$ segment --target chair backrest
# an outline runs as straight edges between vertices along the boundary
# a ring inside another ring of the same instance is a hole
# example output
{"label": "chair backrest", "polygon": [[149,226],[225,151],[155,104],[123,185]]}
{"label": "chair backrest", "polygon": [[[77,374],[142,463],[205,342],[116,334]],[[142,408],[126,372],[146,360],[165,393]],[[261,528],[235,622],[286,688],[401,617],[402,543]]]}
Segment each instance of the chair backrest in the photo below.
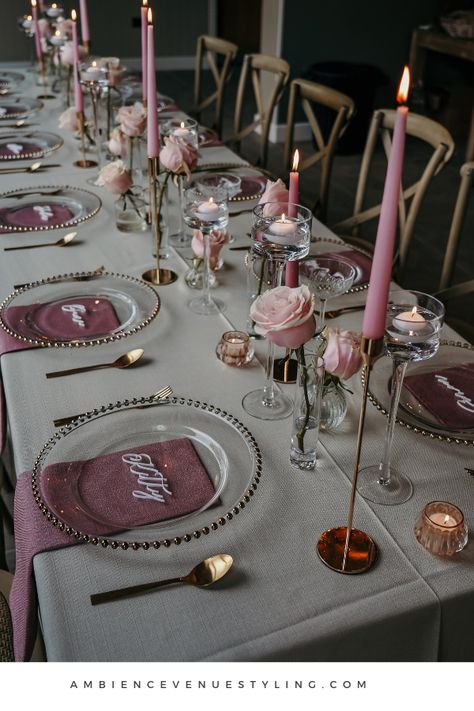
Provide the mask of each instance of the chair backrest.
{"label": "chair backrest", "polygon": [[[271,55],[257,54],[245,54],[238,86],[234,118],[234,134],[229,140],[238,144],[258,127],[260,131],[260,147],[258,165],[266,166],[267,158],[269,131],[273,112],[281,97],[290,75],[290,66],[285,60]],[[242,114],[246,84],[250,77],[257,109],[257,120],[242,128]],[[272,89],[269,93],[267,101],[263,100],[261,78],[261,72],[273,75],[274,81]]]}
{"label": "chair backrest", "polygon": [[444,290],[451,285],[458,251],[460,235],[464,224],[468,203],[469,194],[474,178],[474,162],[467,162],[461,167],[460,172],[461,179],[458,193],[453,213],[453,216],[444,259],[439,287],[440,290]]}
{"label": "chair backrest", "polygon": [[[454,142],[449,132],[440,124],[428,118],[409,112],[407,123],[407,135],[423,141],[434,149],[419,179],[404,190],[401,185],[399,205],[399,249],[398,258],[399,272],[403,272],[409,246],[420,207],[431,180],[444,166],[452,156],[454,149]],[[381,137],[387,160],[391,150],[391,134],[394,128],[396,117],[396,110],[375,110],[372,119],[362,160],[355,200],[353,216],[332,227],[337,231],[352,230],[352,241],[357,242],[359,225],[378,216],[381,208],[380,204],[364,210],[363,205],[367,187],[368,177],[378,137]]]}
{"label": "chair backrest", "polygon": [[[221,137],[222,131],[222,110],[225,85],[229,78],[233,63],[238,53],[238,46],[232,42],[216,37],[205,35],[198,36],[196,51],[193,113],[200,119],[202,111],[215,104],[214,122],[211,127],[215,129]],[[204,58],[206,58],[214,81],[215,87],[214,91],[204,98],[202,94],[202,75]],[[218,66],[217,57],[223,57],[222,65]]]}
{"label": "chair backrest", "polygon": [[[299,168],[300,172],[320,161],[322,162],[319,193],[318,199],[313,209],[319,220],[326,221],[330,176],[335,149],[338,141],[347,128],[355,112],[355,105],[353,100],[344,94],[320,84],[304,79],[298,78],[291,81],[287,119],[287,125],[284,152],[286,167],[290,170],[293,144],[296,105],[299,100],[307,118],[318,150],[300,161]],[[314,104],[324,107],[332,118],[332,125],[326,140],[314,111]]]}

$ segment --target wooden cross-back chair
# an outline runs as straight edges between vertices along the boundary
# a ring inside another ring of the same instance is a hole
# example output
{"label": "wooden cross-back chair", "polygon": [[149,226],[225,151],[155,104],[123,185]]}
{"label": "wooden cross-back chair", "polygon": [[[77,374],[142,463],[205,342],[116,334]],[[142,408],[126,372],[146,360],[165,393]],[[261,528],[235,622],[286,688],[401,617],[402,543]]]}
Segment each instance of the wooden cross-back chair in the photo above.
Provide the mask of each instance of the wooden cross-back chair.
{"label": "wooden cross-back chair", "polygon": [[[240,150],[240,142],[256,129],[260,129],[260,144],[258,164],[265,167],[267,162],[269,132],[273,112],[281,97],[290,75],[290,66],[285,60],[271,55],[259,54],[245,54],[238,86],[234,118],[234,135],[228,140]],[[242,118],[245,90],[249,76],[251,81],[257,112],[257,118],[246,126],[242,128]],[[274,83],[266,102],[263,100],[261,81],[261,72],[273,75]]]}
{"label": "wooden cross-back chair", "polygon": [[[401,186],[399,205],[399,243],[397,256],[399,277],[403,273],[412,236],[421,205],[432,178],[441,171],[453,154],[455,145],[450,133],[440,124],[426,117],[409,112],[407,122],[407,135],[423,141],[434,149],[419,179],[405,189]],[[344,220],[331,227],[335,232],[342,233],[351,232],[351,236],[345,237],[348,241],[373,251],[374,244],[359,238],[359,227],[364,223],[379,216],[381,208],[380,204],[367,209],[363,209],[370,169],[378,137],[380,136],[388,160],[392,143],[391,138],[396,118],[396,110],[375,110],[371,123],[360,169],[353,214],[350,218]],[[405,151],[405,164],[409,161],[409,145]]]}
{"label": "wooden cross-back chair", "polygon": [[[202,112],[215,104],[214,115],[214,120],[211,126],[221,137],[222,131],[222,117],[224,93],[226,84],[230,77],[231,70],[239,49],[237,45],[221,38],[205,35],[200,35],[197,41],[195,71],[194,96],[194,103],[193,112],[197,119],[200,120]],[[206,57],[215,85],[215,91],[203,98],[202,83],[202,75],[204,59]],[[219,58],[223,58],[222,65],[218,66]]]}
{"label": "wooden cross-back chair", "polygon": [[[304,79],[298,78],[291,81],[287,119],[287,124],[284,154],[286,167],[290,170],[294,139],[295,114],[297,103],[300,102],[309,124],[317,147],[315,152],[300,161],[299,168],[300,173],[317,162],[321,162],[321,170],[319,194],[312,210],[321,221],[326,222],[330,179],[334,155],[338,140],[345,132],[355,112],[355,105],[353,100],[344,94],[320,84]],[[313,104],[323,107],[333,116],[332,126],[326,141],[314,111]]]}

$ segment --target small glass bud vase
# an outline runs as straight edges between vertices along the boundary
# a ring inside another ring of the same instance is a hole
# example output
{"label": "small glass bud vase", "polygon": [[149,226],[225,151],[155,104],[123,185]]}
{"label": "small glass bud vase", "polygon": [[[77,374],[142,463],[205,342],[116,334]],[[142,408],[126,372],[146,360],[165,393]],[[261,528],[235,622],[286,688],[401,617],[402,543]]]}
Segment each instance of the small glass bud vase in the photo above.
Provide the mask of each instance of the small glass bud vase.
{"label": "small glass bud vase", "polygon": [[290,463],[297,468],[305,470],[312,470],[316,467],[317,453],[317,447],[319,435],[321,398],[324,381],[324,360],[313,353],[305,352],[300,348],[297,353],[298,367],[290,450]]}
{"label": "small glass bud vase", "polygon": [[321,431],[329,432],[337,429],[341,424],[346,416],[348,407],[345,393],[342,387],[333,379],[326,378],[326,382],[323,387],[321,402],[320,425]]}
{"label": "small glass bud vase", "polygon": [[441,556],[451,556],[465,547],[468,540],[468,530],[462,511],[457,507],[449,502],[437,501],[429,502],[420,514],[415,524],[414,531],[417,539],[430,553]]}
{"label": "small glass bud vase", "polygon": [[217,357],[223,362],[228,365],[236,367],[241,367],[249,363],[253,357],[254,351],[248,334],[241,331],[228,331],[223,334],[217,346],[216,351]]}
{"label": "small glass bud vase", "polygon": [[135,233],[140,233],[147,230],[147,207],[145,202],[142,197],[131,192],[122,195],[115,201],[115,212],[117,229],[122,232]]}
{"label": "small glass bud vase", "polygon": [[[203,258],[195,257],[192,261],[192,267],[185,275],[185,282],[188,287],[193,289],[202,290],[204,281],[204,269]],[[214,288],[218,285],[218,281],[213,271],[210,269],[209,276],[209,288]]]}

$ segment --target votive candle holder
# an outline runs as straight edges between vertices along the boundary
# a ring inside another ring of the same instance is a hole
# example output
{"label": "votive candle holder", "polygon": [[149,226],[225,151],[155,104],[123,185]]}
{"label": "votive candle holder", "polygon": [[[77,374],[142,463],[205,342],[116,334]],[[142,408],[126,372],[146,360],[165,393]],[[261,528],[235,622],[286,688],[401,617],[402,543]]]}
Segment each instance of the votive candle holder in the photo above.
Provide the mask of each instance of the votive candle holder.
{"label": "votive candle holder", "polygon": [[440,556],[451,556],[460,551],[466,546],[468,539],[468,530],[462,511],[456,506],[446,501],[432,501],[427,504],[420,514],[415,524],[414,532],[417,539],[430,553]]}

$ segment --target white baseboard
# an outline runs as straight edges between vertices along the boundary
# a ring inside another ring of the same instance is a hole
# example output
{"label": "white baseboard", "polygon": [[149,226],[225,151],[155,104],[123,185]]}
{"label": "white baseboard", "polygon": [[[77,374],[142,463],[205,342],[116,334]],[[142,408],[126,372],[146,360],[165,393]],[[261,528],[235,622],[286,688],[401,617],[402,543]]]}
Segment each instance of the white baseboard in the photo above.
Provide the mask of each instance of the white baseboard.
{"label": "white baseboard", "polygon": [[[173,70],[177,71],[186,70],[195,70],[195,55],[190,55],[188,56],[160,56],[156,58],[156,65],[157,71],[168,71]],[[141,69],[141,59],[137,57],[132,58],[124,58],[121,60],[124,66],[128,67],[130,69],[137,70]],[[207,68],[205,64],[203,68]]]}
{"label": "white baseboard", "polygon": [[[312,133],[309,123],[305,122],[294,123],[294,143],[311,141]],[[278,123],[273,120],[270,126],[269,139],[270,143],[284,143],[286,134],[286,124]],[[255,132],[259,134],[261,130],[257,127]],[[256,120],[258,116],[254,115],[254,120]]]}

